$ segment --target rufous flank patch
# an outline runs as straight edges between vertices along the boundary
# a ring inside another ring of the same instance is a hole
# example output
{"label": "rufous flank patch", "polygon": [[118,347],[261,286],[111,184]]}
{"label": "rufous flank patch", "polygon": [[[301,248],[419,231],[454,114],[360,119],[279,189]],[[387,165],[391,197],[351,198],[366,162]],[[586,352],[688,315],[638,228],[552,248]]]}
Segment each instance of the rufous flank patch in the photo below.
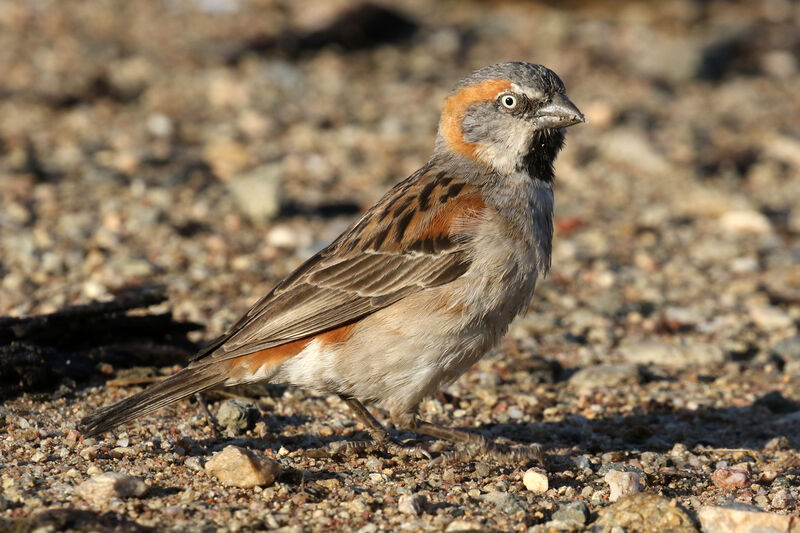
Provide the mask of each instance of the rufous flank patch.
{"label": "rufous flank patch", "polygon": [[349,324],[312,336],[254,352],[250,354],[234,358],[227,362],[227,369],[233,373],[237,371],[254,372],[259,369],[277,366],[289,358],[302,352],[312,341],[317,340],[322,347],[343,342],[350,338],[357,322]]}

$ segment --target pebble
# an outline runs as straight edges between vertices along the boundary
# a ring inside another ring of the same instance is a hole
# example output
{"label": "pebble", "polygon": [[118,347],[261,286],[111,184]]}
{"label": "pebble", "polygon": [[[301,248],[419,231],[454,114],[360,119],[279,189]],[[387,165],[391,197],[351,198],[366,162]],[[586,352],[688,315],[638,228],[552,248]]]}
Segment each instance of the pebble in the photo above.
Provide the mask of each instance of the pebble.
{"label": "pebble", "polygon": [[220,425],[236,433],[243,432],[252,429],[260,416],[260,412],[257,406],[251,402],[239,399],[228,399],[221,404],[217,414],[217,419]]}
{"label": "pebble", "polygon": [[643,491],[639,472],[626,471],[622,471],[611,469],[605,475],[603,479],[609,485],[610,491],[609,501],[615,502],[622,497]]}
{"label": "pebble", "polygon": [[796,500],[788,489],[782,488],[777,491],[771,500],[771,504],[773,508],[778,509],[788,509],[793,506]]}
{"label": "pebble", "polygon": [[600,528],[604,531],[619,527],[623,531],[634,531],[651,532],[668,531],[672,533],[697,533],[692,520],[685,510],[660,495],[644,493],[637,493],[622,498],[613,504],[598,511],[598,519],[593,525]]}
{"label": "pebble", "polygon": [[523,475],[522,481],[527,490],[536,493],[543,493],[547,491],[549,487],[549,481],[546,473],[541,469],[534,467],[527,470]]}
{"label": "pebble", "polygon": [[427,499],[425,495],[417,493],[418,494],[405,494],[401,496],[398,501],[398,510],[400,513],[418,516],[422,514],[427,503]]}
{"label": "pebble", "polygon": [[800,521],[799,517],[764,512],[759,508],[743,504],[733,504],[726,506],[706,506],[701,508],[698,513],[698,517],[703,533],[763,533],[772,532],[795,533],[800,530]]}
{"label": "pebble", "polygon": [[589,515],[589,511],[586,505],[580,501],[560,505],[559,509],[553,513],[551,521],[557,523],[553,525],[560,529],[575,530],[580,529],[586,524]]}
{"label": "pebble", "polygon": [[206,472],[215,477],[225,485],[247,488],[269,485],[274,482],[281,469],[278,463],[271,459],[259,456],[249,450],[234,446],[226,446],[223,451],[216,453],[205,465]]}
{"label": "pebble", "polygon": [[262,224],[274,218],[279,213],[282,199],[282,188],[281,183],[282,167],[273,164],[259,167],[247,173],[235,176],[227,184],[238,209],[243,213],[255,224]]}
{"label": "pebble", "polygon": [[192,470],[200,472],[200,471],[204,471],[204,467],[200,458],[198,457],[189,457],[184,461],[184,465]]}
{"label": "pebble", "polygon": [[631,363],[619,363],[617,364],[607,363],[582,368],[574,373],[569,379],[570,383],[575,386],[581,388],[612,387],[625,384],[632,384],[641,382],[642,376],[638,365]]}
{"label": "pebble", "polygon": [[455,533],[471,531],[485,531],[487,530],[482,524],[458,519],[460,520],[455,520],[449,523],[445,530],[446,533]]}
{"label": "pebble", "polygon": [[148,487],[140,478],[117,472],[108,472],[93,476],[79,485],[76,490],[77,494],[86,500],[98,504],[105,503],[114,498],[142,497],[147,493]]}
{"label": "pebble", "polygon": [[147,129],[150,134],[157,137],[166,137],[172,134],[173,130],[173,125],[171,119],[167,116],[161,113],[155,113],[148,116],[146,122]]}
{"label": "pebble", "polygon": [[721,364],[726,360],[726,354],[720,346],[708,343],[688,342],[672,344],[650,341],[622,344],[619,348],[620,355],[628,362],[643,364],[652,364],[670,367],[682,367],[688,364],[700,365]]}
{"label": "pebble", "polygon": [[719,223],[722,229],[727,232],[739,234],[756,234],[763,235],[768,234],[772,231],[772,227],[768,218],[760,212],[752,210],[739,210],[726,213],[720,218]]}
{"label": "pebble", "polygon": [[492,504],[504,514],[507,515],[511,515],[519,513],[525,510],[520,500],[516,495],[500,490],[495,490],[487,493],[483,496],[483,500]]}
{"label": "pebble", "polygon": [[794,322],[791,316],[780,308],[769,306],[761,306],[750,309],[750,316],[756,326],[763,330],[768,331],[778,330],[788,328],[792,326]]}
{"label": "pebble", "polygon": [[301,245],[301,237],[296,230],[286,225],[274,225],[267,233],[265,239],[268,244],[274,247],[291,249],[296,248]]}
{"label": "pebble", "polygon": [[713,473],[711,478],[714,485],[720,488],[727,489],[744,488],[750,486],[751,482],[749,472],[742,469],[734,469],[726,467],[718,467]]}
{"label": "pebble", "polygon": [[41,451],[38,451],[31,456],[31,461],[36,463],[43,462],[47,459],[47,455]]}
{"label": "pebble", "polygon": [[97,454],[98,450],[97,446],[88,446],[81,450],[79,455],[88,461],[93,461]]}
{"label": "pebble", "polygon": [[768,440],[764,445],[764,449],[772,452],[782,450],[788,450],[792,448],[792,441],[785,435],[779,435]]}
{"label": "pebble", "polygon": [[780,357],[786,361],[791,361],[793,360],[800,361],[800,336],[794,336],[780,341],[775,344],[773,351]]}
{"label": "pebble", "polygon": [[211,168],[214,174],[222,180],[227,181],[231,179],[244,169],[251,162],[246,147],[240,143],[224,137],[214,139],[205,145],[203,149],[203,158]]}

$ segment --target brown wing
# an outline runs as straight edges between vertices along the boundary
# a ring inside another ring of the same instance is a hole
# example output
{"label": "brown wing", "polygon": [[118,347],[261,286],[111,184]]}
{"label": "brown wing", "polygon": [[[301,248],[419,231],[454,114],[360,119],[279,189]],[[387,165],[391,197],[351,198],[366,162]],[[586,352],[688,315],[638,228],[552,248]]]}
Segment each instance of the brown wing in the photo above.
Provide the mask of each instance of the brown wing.
{"label": "brown wing", "polygon": [[358,320],[411,294],[455,280],[469,268],[470,260],[466,247],[469,237],[463,234],[464,221],[476,218],[485,206],[478,191],[465,183],[425,167],[395,187],[335,241],[303,264],[250,309],[230,330],[198,355],[193,366],[237,357],[315,335]]}

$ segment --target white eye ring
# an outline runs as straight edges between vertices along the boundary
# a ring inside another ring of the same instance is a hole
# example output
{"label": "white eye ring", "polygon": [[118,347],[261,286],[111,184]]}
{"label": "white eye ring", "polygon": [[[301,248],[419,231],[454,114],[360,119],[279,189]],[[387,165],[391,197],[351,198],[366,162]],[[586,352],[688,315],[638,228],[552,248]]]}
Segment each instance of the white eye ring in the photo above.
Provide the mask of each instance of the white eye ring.
{"label": "white eye ring", "polygon": [[505,94],[500,96],[500,101],[503,106],[508,109],[513,109],[517,107],[518,101],[517,97],[511,94]]}

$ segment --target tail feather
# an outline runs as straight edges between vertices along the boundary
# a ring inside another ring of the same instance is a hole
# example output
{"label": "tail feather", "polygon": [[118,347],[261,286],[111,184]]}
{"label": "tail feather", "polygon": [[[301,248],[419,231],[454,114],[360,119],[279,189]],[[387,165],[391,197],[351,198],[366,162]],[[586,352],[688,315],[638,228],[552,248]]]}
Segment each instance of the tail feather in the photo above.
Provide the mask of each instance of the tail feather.
{"label": "tail feather", "polygon": [[206,366],[194,367],[189,366],[180,371],[161,382],[145,390],[109,406],[99,409],[82,419],[79,426],[84,436],[89,437],[98,435],[137,418],[157,410],[162,407],[202,391],[218,386],[225,381],[226,376]]}

